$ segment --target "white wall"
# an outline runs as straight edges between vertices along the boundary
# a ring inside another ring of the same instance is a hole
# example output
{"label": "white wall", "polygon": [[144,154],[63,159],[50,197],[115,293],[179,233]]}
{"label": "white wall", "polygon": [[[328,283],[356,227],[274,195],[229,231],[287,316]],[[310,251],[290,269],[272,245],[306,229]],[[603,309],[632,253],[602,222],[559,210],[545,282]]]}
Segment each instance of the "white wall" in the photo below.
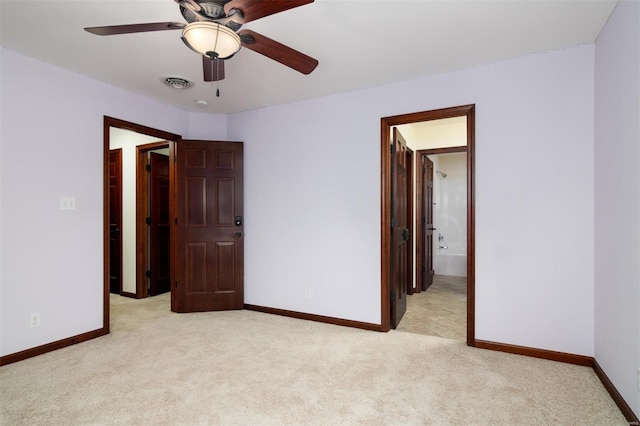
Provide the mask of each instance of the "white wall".
{"label": "white wall", "polygon": [[640,4],[636,1],[620,1],[596,43],[595,72],[595,319],[595,358],[638,417],[640,415],[640,397],[638,373],[640,366],[640,240],[640,39]]}
{"label": "white wall", "polygon": [[[593,270],[584,266],[593,263],[593,46],[584,46],[382,87],[230,115],[227,122],[229,138],[245,141],[245,199],[246,232],[245,303],[375,323],[380,323],[380,117],[476,103],[477,184],[476,199],[476,337],[481,339],[586,355],[593,355]],[[305,288],[312,296],[305,300]]]}
{"label": "white wall", "polygon": [[[188,120],[187,113],[21,55],[3,48],[1,52],[0,101],[3,105],[0,118],[0,191],[2,202],[0,225],[2,259],[0,263],[0,354],[5,355],[97,329],[102,328],[103,258],[103,115],[109,116],[179,134],[187,134]],[[62,211],[59,207],[60,196],[76,197],[77,203],[76,211]],[[32,311],[41,313],[41,327],[29,328],[29,315]]]}
{"label": "white wall", "polygon": [[[434,248],[434,274],[456,276],[467,276],[467,153],[451,153],[437,155],[429,157],[438,157],[438,167],[434,168],[434,226],[437,230],[434,234],[433,244]],[[446,174],[446,178],[435,172],[439,171]],[[439,235],[443,237],[442,241],[437,240]]]}
{"label": "white wall", "polygon": [[185,138],[200,140],[227,140],[227,116],[222,114],[190,113],[189,116],[188,129],[188,133]]}
{"label": "white wall", "polygon": [[137,181],[136,146],[162,141],[157,138],[118,128],[111,127],[110,132],[110,149],[122,148],[122,222],[121,227],[122,249],[122,291],[136,294],[136,242],[136,191]]}
{"label": "white wall", "polygon": [[[593,270],[583,267],[593,261],[593,84],[594,46],[584,46],[372,89],[231,115],[226,120],[229,139],[245,141],[246,303],[376,323],[380,322],[380,117],[472,103],[477,105],[476,304],[476,338],[593,356]],[[107,115],[190,137],[218,138],[204,116],[195,116],[2,49],[1,123],[2,256],[0,278],[2,355],[102,327],[102,116]],[[58,210],[60,195],[76,196],[79,208],[72,213]],[[35,330],[28,327],[29,312],[41,312],[43,325]],[[307,288],[312,298],[304,297]]]}

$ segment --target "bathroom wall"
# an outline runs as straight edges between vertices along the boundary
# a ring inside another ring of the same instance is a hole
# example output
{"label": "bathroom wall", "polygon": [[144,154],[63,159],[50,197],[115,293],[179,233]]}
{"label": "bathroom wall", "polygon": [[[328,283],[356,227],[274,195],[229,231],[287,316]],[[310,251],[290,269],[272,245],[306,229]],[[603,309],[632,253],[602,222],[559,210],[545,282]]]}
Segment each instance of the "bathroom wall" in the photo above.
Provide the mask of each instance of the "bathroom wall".
{"label": "bathroom wall", "polygon": [[397,126],[399,130],[407,140],[408,146],[415,150],[419,150],[462,146],[466,146],[466,117],[454,117],[451,118],[414,123]]}
{"label": "bathroom wall", "polygon": [[[434,268],[435,274],[443,275],[462,276],[467,276],[467,153],[452,153],[429,156],[432,161],[437,160],[438,167],[434,167],[434,229]],[[446,177],[442,176],[438,171],[444,173]],[[442,241],[439,240],[438,236],[442,236]]]}

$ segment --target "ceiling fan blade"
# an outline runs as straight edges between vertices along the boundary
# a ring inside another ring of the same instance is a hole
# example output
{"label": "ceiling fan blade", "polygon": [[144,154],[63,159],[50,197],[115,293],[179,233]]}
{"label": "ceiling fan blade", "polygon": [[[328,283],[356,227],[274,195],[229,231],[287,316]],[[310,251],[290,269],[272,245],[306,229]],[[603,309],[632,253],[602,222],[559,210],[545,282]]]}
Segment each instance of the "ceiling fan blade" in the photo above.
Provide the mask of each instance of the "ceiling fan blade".
{"label": "ceiling fan blade", "polygon": [[319,65],[317,60],[289,47],[255,32],[250,30],[243,30],[238,33],[241,38],[243,47],[247,48],[270,58],[284,65],[304,74],[309,74]]}
{"label": "ceiling fan blade", "polygon": [[224,64],[224,60],[218,59],[213,59],[209,57],[203,55],[203,64],[204,80],[205,82],[214,81],[219,81],[225,78]]}
{"label": "ceiling fan blade", "polygon": [[183,29],[186,25],[178,22],[160,22],[158,23],[135,24],[95,27],[91,27],[83,28],[88,32],[102,36],[146,32]]}
{"label": "ceiling fan blade", "polygon": [[315,0],[232,0],[224,5],[225,14],[230,15],[231,9],[237,9],[242,12],[243,18],[238,17],[234,17],[233,20],[241,24],[245,23],[267,16],[297,7],[311,3]]}

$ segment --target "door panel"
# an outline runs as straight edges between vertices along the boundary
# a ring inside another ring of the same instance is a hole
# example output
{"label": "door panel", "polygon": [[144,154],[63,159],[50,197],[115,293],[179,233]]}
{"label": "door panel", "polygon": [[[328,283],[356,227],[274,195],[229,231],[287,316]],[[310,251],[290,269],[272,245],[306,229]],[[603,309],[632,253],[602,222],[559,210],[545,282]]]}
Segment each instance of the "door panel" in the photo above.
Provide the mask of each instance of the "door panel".
{"label": "door panel", "polygon": [[109,242],[109,287],[110,293],[120,294],[122,290],[122,219],[122,149],[118,149],[109,151],[109,219],[110,223]]}
{"label": "door panel", "polygon": [[149,285],[149,297],[170,291],[170,231],[169,212],[170,194],[169,171],[169,157],[158,153],[150,152],[149,164],[151,165],[150,178],[150,186],[149,213],[151,220],[149,229],[150,269],[151,273]]}
{"label": "door panel", "polygon": [[207,258],[206,254],[207,244],[194,242],[195,243],[187,243],[186,257],[187,263],[186,280],[185,282],[187,294],[191,295],[199,293],[206,293],[207,268],[201,266],[206,265]]}
{"label": "door panel", "polygon": [[243,273],[244,261],[243,257],[244,245],[242,219],[238,225],[235,217],[243,217],[243,144],[238,142],[215,142],[182,140],[177,145],[177,165],[178,229],[176,287],[176,311],[183,312],[240,309],[244,308]]}
{"label": "door panel", "polygon": [[414,230],[414,206],[415,198],[413,181],[414,171],[414,153],[412,149],[407,148],[406,153],[406,160],[405,164],[406,168],[406,181],[407,189],[406,196],[407,200],[406,213],[406,223],[409,239],[408,244],[409,250],[407,254],[407,272],[408,276],[407,283],[407,295],[412,295],[414,292],[414,259],[413,252]]}
{"label": "door panel", "polygon": [[411,250],[411,238],[408,225],[408,172],[410,168],[407,163],[408,153],[406,142],[398,130],[394,127],[393,131],[391,164],[391,224],[392,228],[391,235],[391,286],[391,293],[390,297],[391,307],[391,325],[395,330],[406,310],[407,287],[411,284],[412,274],[409,269]]}
{"label": "door panel", "polygon": [[423,231],[424,239],[423,243],[424,263],[424,270],[422,282],[422,291],[426,290],[433,282],[434,271],[433,266],[433,232],[435,229],[433,226],[433,187],[434,171],[433,162],[425,155],[423,158],[423,199],[424,203],[422,209],[424,215],[423,226]]}

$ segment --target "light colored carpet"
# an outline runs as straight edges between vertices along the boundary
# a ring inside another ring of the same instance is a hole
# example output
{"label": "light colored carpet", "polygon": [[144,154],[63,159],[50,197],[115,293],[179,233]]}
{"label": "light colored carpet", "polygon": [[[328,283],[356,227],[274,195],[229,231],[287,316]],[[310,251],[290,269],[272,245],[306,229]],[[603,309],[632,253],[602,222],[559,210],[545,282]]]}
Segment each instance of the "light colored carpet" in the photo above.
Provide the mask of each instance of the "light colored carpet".
{"label": "light colored carpet", "polygon": [[466,277],[434,275],[434,280],[431,286],[424,292],[416,293],[407,297],[407,311],[398,325],[397,330],[440,337],[462,341],[466,341],[467,326],[466,321],[467,298]]}
{"label": "light colored carpet", "polygon": [[471,348],[460,342],[404,332],[379,333],[247,311],[186,314],[169,313],[168,295],[137,301],[112,295],[112,331],[110,335],[0,368],[1,425],[344,425],[351,424],[382,425],[428,424],[501,425],[627,425],[624,419],[591,368]]}

